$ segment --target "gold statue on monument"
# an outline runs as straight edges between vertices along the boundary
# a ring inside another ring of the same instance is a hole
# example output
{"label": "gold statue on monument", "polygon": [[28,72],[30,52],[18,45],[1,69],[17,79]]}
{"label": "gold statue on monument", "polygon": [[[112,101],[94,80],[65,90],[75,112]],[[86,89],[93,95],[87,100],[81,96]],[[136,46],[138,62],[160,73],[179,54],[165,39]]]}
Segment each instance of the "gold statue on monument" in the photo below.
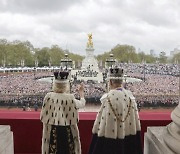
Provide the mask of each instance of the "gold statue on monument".
{"label": "gold statue on monument", "polygon": [[92,35],[92,33],[89,33],[88,36],[87,48],[93,48]]}

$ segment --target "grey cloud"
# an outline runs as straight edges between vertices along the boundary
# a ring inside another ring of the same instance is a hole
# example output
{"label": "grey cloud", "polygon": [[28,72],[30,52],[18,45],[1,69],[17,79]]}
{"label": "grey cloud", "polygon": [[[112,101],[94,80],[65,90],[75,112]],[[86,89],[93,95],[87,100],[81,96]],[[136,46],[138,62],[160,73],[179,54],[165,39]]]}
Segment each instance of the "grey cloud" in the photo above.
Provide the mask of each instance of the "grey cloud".
{"label": "grey cloud", "polygon": [[75,1],[77,0],[56,0],[52,1],[48,0],[5,0],[1,0],[0,3],[0,37],[4,37],[8,39],[21,39],[23,40],[28,39],[36,47],[50,46],[53,44],[57,44],[63,48],[67,48],[73,52],[81,54],[85,54],[85,50],[87,39],[87,32],[93,32],[93,40],[95,48],[95,53],[99,54],[105,51],[109,51],[117,44],[129,44],[141,49],[147,53],[151,49],[162,51],[161,50],[169,51],[179,44],[178,40],[180,40],[179,36],[180,30],[179,28],[180,24],[179,17],[180,19],[180,12],[179,10],[180,4],[178,0],[168,1],[170,0],[153,0],[149,1],[141,0],[122,0],[124,1],[116,0],[111,1],[109,0],[91,0],[85,1],[81,0]]}
{"label": "grey cloud", "polygon": [[128,18],[128,17],[136,19],[137,17],[137,20],[141,20],[142,22],[146,22],[151,25],[158,26],[174,26],[176,23],[177,18],[180,16],[180,12],[179,10],[180,6],[180,2],[177,0],[171,1],[165,0],[161,1],[151,0],[152,1],[139,0],[133,1],[135,0],[127,0],[123,1],[123,3],[120,1],[116,0],[112,2],[113,6],[113,7],[119,9],[119,12],[123,12],[124,15]]}
{"label": "grey cloud", "polygon": [[28,14],[41,14],[54,12],[58,12],[63,11],[67,9],[73,5],[82,3],[82,0],[47,0],[3,0],[1,1],[0,2],[0,11],[3,12],[21,13]]}
{"label": "grey cloud", "polygon": [[[69,18],[64,17],[66,18],[61,18],[61,15],[56,15],[58,16],[47,16],[42,19],[42,17],[40,17],[38,18],[38,22],[48,25],[49,25],[52,30],[56,31],[65,32],[63,33],[68,33],[81,32],[83,28],[84,27],[79,26],[79,23],[76,22],[79,22],[72,18],[67,17]],[[46,19],[49,18],[49,20]]]}

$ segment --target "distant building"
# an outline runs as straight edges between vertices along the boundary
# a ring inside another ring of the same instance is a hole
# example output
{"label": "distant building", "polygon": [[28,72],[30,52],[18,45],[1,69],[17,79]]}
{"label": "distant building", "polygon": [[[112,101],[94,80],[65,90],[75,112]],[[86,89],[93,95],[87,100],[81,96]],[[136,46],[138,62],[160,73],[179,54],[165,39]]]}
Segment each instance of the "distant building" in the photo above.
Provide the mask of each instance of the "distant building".
{"label": "distant building", "polygon": [[178,53],[180,53],[180,45],[176,47],[176,49],[175,47],[173,51],[170,51],[170,56],[172,56]]}
{"label": "distant building", "polygon": [[150,51],[150,55],[155,56],[155,52],[152,48]]}
{"label": "distant building", "polygon": [[156,51],[153,49],[150,50],[150,55],[156,57],[158,57],[159,53],[158,55],[158,51]]}

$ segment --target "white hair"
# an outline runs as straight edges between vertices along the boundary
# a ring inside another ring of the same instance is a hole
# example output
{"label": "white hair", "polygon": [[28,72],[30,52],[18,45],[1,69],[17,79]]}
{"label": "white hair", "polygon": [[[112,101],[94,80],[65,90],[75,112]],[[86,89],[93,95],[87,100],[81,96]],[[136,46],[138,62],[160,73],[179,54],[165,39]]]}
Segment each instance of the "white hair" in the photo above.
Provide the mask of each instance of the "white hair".
{"label": "white hair", "polygon": [[69,93],[70,91],[70,86],[69,82],[53,82],[53,85],[52,90],[57,93]]}

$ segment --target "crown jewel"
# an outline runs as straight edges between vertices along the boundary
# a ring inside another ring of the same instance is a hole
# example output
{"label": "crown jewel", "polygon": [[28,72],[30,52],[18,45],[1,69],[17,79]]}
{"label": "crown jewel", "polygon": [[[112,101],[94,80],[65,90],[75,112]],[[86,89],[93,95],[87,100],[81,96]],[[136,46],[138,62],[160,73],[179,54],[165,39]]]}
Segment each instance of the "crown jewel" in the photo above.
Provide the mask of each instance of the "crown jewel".
{"label": "crown jewel", "polygon": [[54,72],[54,76],[56,80],[67,80],[69,75],[69,72],[64,71],[62,72]]}
{"label": "crown jewel", "polygon": [[114,68],[110,68],[109,73],[109,77],[112,78],[122,78],[123,76],[123,69],[119,68],[116,66]]}

